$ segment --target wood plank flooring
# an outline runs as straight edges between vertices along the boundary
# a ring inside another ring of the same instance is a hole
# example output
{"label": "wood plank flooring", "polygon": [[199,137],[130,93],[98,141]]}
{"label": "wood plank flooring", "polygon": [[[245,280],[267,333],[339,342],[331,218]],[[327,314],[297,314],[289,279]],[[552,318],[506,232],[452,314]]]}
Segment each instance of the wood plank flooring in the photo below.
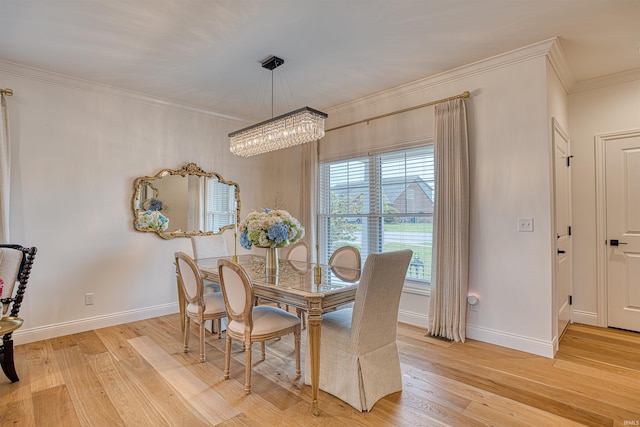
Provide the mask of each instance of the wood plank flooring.
{"label": "wood plank flooring", "polygon": [[212,426],[231,427],[264,426],[640,426],[640,333],[572,324],[561,341],[560,351],[553,360],[472,340],[463,343],[452,343],[428,337],[423,329],[400,324],[398,337],[403,375],[403,391],[380,400],[370,413],[360,413],[331,395],[320,392],[320,417],[312,417],[310,411],[310,388],[295,378],[292,336],[268,342],[266,361],[260,361],[258,344],[254,346],[253,389],[250,395],[244,395],[244,355],[240,346],[234,342],[230,381],[223,380],[224,340],[207,333],[206,363],[199,363],[197,329],[191,328],[191,352],[183,353],[179,318],[176,314],[18,346],[15,350],[16,366],[20,381],[12,384],[0,374],[0,426]]}

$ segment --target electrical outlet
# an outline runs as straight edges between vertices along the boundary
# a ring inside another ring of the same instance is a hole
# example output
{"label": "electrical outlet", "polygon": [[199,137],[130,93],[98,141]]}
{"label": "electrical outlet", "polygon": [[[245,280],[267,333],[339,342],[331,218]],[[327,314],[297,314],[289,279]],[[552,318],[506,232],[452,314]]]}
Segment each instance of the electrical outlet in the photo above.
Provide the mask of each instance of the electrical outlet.
{"label": "electrical outlet", "polygon": [[93,305],[94,303],[94,293],[86,293],[85,296],[85,305]]}
{"label": "electrical outlet", "polygon": [[533,232],[533,218],[519,218],[518,221],[518,231],[521,232]]}

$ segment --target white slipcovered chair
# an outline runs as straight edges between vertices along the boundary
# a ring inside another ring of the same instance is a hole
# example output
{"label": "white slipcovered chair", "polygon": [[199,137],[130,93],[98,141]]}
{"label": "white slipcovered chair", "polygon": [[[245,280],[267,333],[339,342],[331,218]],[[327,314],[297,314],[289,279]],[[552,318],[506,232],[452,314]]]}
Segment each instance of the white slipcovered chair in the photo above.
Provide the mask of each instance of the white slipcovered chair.
{"label": "white slipcovered chair", "polygon": [[[213,235],[191,236],[191,242],[193,251],[194,259],[198,260],[199,259],[223,257],[229,255],[225,238],[221,235]],[[221,292],[219,283],[216,283],[208,280],[204,280],[204,284],[206,292]],[[221,330],[224,330],[224,319],[218,319],[217,326],[212,323],[211,332],[220,334]]]}
{"label": "white slipcovered chair", "polygon": [[186,306],[184,312],[184,351],[188,352],[189,347],[190,325],[190,320],[192,319],[199,324],[200,358],[201,363],[205,361],[205,330],[204,323],[208,320],[218,320],[218,338],[221,338],[221,319],[226,316],[226,311],[222,294],[219,292],[204,293],[204,284],[202,276],[194,260],[188,255],[182,252],[175,252],[175,257],[178,279],[184,294]]}
{"label": "white slipcovered chair", "polygon": [[[385,253],[371,254],[367,257],[356,293],[354,307],[331,312],[323,315],[320,352],[320,377],[319,388],[339,398],[360,411],[370,411],[376,402],[385,396],[402,390],[402,377],[396,340],[398,311],[401,293],[405,277],[412,255],[411,249]],[[310,369],[305,369],[305,384],[311,384]],[[309,352],[307,347],[307,360],[309,360]]]}
{"label": "white slipcovered chair", "polygon": [[245,391],[248,395],[251,390],[251,348],[253,342],[260,342],[262,361],[265,357],[265,341],[293,333],[295,342],[296,378],[300,378],[300,320],[294,315],[280,308],[266,305],[254,306],[254,292],[251,280],[241,266],[228,259],[220,259],[218,263],[219,275],[228,317],[225,358],[224,379],[229,379],[231,348],[232,339],[238,340],[243,343],[246,358],[245,369]]}
{"label": "white slipcovered chair", "polygon": [[195,259],[214,258],[218,257],[229,256],[225,238],[221,235],[204,235],[202,236],[191,236],[191,240],[194,257]]}

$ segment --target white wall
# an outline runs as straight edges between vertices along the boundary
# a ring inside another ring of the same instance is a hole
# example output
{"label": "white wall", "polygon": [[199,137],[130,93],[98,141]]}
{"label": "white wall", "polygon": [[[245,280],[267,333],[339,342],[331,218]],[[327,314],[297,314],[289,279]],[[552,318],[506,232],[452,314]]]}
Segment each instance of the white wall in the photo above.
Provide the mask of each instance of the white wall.
{"label": "white wall", "polygon": [[606,321],[598,311],[596,246],[600,243],[596,241],[595,150],[594,136],[614,132],[640,129],[640,72],[625,73],[605,79],[576,85],[569,96],[569,105],[571,129],[571,144],[574,157],[572,165],[572,191],[574,267],[573,271],[574,283],[574,321],[595,325],[606,326]]}
{"label": "white wall", "polygon": [[[25,319],[24,327],[14,335],[17,344],[177,311],[177,293],[173,263],[173,252],[179,250],[191,252],[190,240],[186,239],[163,240],[154,234],[133,231],[131,203],[134,178],[154,174],[165,168],[177,169],[192,161],[205,170],[218,172],[226,179],[239,183],[243,206],[252,206],[251,199],[261,197],[261,189],[255,184],[263,181],[260,158],[246,159],[229,154],[227,133],[243,124],[136,94],[6,63],[0,61],[0,80],[2,87],[14,89],[14,95],[8,101],[12,140],[11,227],[11,242],[38,247],[38,252],[20,315]],[[95,305],[84,306],[84,294],[95,293]]]}

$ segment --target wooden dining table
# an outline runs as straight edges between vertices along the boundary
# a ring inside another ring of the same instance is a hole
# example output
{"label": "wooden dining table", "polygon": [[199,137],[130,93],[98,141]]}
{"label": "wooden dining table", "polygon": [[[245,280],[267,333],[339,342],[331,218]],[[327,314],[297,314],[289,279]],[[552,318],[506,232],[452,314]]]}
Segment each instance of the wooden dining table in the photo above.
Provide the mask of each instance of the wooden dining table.
{"label": "wooden dining table", "polygon": [[[279,260],[277,274],[267,273],[264,256],[248,254],[237,256],[237,261],[247,272],[252,281],[255,295],[263,300],[267,300],[304,310],[308,313],[308,327],[310,360],[306,362],[307,370],[310,366],[311,374],[312,400],[312,415],[319,416],[318,400],[320,365],[320,338],[323,313],[354,301],[360,275],[358,270],[343,268],[333,268],[327,265],[319,265],[298,261]],[[204,279],[219,283],[218,265],[219,258],[197,259],[196,262]],[[223,258],[233,259],[233,256]]]}

